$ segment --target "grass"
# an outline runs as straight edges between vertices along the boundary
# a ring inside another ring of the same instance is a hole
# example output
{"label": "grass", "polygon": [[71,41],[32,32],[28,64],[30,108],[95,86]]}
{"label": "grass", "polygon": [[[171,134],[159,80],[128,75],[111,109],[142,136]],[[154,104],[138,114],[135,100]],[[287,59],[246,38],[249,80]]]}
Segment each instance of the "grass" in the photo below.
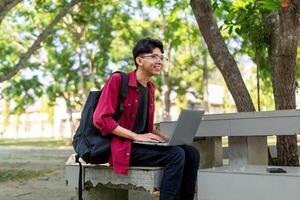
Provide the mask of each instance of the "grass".
{"label": "grass", "polygon": [[13,181],[28,180],[28,179],[44,175],[46,173],[42,171],[37,171],[21,169],[22,170],[10,169],[3,169],[5,170],[0,170],[0,183],[6,182],[9,181]]}
{"label": "grass", "polygon": [[0,146],[24,146],[43,147],[54,147],[52,148],[63,146],[68,146],[67,143],[67,139],[60,139],[42,138],[31,138],[29,139],[0,139]]}

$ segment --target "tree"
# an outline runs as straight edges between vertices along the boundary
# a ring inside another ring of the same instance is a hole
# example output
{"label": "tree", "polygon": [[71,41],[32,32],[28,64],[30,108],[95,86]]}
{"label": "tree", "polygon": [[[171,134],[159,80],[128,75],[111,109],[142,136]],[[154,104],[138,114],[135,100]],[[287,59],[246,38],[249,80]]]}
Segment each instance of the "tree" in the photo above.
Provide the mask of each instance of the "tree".
{"label": "tree", "polygon": [[[43,85],[43,80],[36,74],[35,74],[45,60],[42,54],[46,51],[42,48],[43,43],[51,34],[53,29],[67,14],[74,5],[78,4],[81,0],[75,0],[68,3],[64,1],[59,2],[54,5],[52,1],[33,1],[28,4],[24,4],[17,0],[5,0],[0,2],[0,25],[2,25],[0,29],[0,53],[1,57],[0,62],[0,82],[1,98],[11,101],[14,101],[16,106],[11,109],[15,114],[20,114],[24,112],[26,108],[25,106],[34,103],[36,98],[38,98],[42,96],[44,92]],[[18,73],[21,71],[26,73]]]}
{"label": "tree", "polygon": [[[276,109],[296,109],[296,99],[295,94],[296,88],[296,84],[295,80],[296,76],[296,69],[297,47],[299,39],[300,29],[299,17],[300,7],[300,2],[296,0],[291,1],[289,0],[282,0],[281,7],[278,12],[271,13],[269,27],[272,28],[270,38],[270,45],[268,49],[269,60],[269,64],[271,68],[272,82]],[[297,148],[297,140],[296,136],[277,136],[277,147],[278,161],[279,165],[294,165],[299,166],[299,162]]]}
{"label": "tree", "polygon": [[23,0],[4,0],[0,2],[0,26],[2,22],[5,17],[9,11],[19,3]]}
{"label": "tree", "polygon": [[[271,70],[271,77],[276,109],[295,109],[295,95],[296,83],[295,85],[297,45],[299,38],[299,18],[298,14],[300,10],[300,1],[295,1],[283,0],[276,11],[272,2],[266,0],[264,1],[250,1],[244,4],[243,8],[245,13],[253,8],[252,4],[262,6],[254,9],[264,9],[260,16],[262,20],[260,24],[265,27],[265,31],[260,38],[254,38],[252,41],[252,48],[259,47],[255,44],[262,36],[265,40],[267,45],[268,65]],[[251,98],[241,76],[236,63],[233,57],[230,53],[225,43],[213,14],[213,9],[210,0],[192,0],[191,5],[195,15],[200,30],[207,44],[211,56],[221,72],[237,106],[238,111],[255,111]],[[278,165],[299,165],[296,136],[279,136],[277,141]],[[244,27],[240,24],[235,32],[242,32],[240,27]],[[259,51],[264,50],[262,46],[258,51],[252,50],[258,55]],[[233,32],[233,26],[230,27],[229,33]],[[265,9],[271,5],[272,9]],[[237,2],[243,4],[242,0]],[[249,19],[245,17],[244,22]],[[262,63],[257,60],[257,64]]]}
{"label": "tree", "polygon": [[[80,0],[72,0],[71,2],[66,4],[55,17],[41,32],[36,39],[32,45],[28,48],[26,52],[20,55],[19,61],[13,67],[1,69],[0,78],[0,83],[4,81],[8,80],[15,75],[22,69],[26,67],[26,63],[33,53],[37,51],[37,50],[41,48],[41,43],[50,35],[53,28],[64,16],[68,13],[69,9],[80,2]],[[2,2],[1,1],[0,8],[3,8],[0,13],[0,26],[4,17],[12,7],[16,6],[20,1],[14,0],[16,1],[10,0],[6,0]]]}
{"label": "tree", "polygon": [[[195,97],[195,99],[199,99],[203,98],[203,90],[204,88],[202,84],[199,80],[203,76],[201,71],[203,63],[201,62],[200,57],[206,51],[203,51],[204,46],[201,42],[201,39],[198,33],[199,32],[196,23],[192,20],[193,13],[187,1],[166,1],[158,0],[152,1],[146,0],[146,3],[151,6],[150,9],[152,9],[159,13],[158,17],[154,20],[149,17],[147,20],[151,21],[152,26],[154,27],[151,36],[156,37],[154,38],[160,37],[164,44],[165,54],[169,59],[164,66],[160,82],[157,82],[158,87],[158,92],[161,97],[160,101],[162,110],[161,117],[162,120],[170,120],[171,98],[171,93],[175,92],[177,96],[176,100],[177,100],[178,109],[181,109],[187,106],[186,94],[189,93]],[[142,10],[141,12],[145,13],[146,11]]]}

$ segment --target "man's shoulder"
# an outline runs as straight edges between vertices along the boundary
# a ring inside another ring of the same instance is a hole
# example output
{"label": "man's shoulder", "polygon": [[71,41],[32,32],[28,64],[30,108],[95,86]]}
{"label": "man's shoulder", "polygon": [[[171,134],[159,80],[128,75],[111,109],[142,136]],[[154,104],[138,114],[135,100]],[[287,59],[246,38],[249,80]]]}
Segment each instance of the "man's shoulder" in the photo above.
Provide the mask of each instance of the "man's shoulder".
{"label": "man's shoulder", "polygon": [[116,72],[112,74],[111,75],[108,79],[109,82],[120,82],[121,78],[121,74],[120,73],[116,73]]}
{"label": "man's shoulder", "polygon": [[121,74],[119,72],[115,72],[109,77],[115,79],[120,79],[121,78]]}

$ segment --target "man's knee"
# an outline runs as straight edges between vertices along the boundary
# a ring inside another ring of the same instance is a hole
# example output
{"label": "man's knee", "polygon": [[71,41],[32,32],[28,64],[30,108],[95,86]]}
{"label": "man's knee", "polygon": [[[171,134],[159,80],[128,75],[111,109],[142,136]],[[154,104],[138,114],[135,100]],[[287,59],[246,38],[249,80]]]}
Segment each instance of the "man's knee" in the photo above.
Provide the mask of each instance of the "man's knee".
{"label": "man's knee", "polygon": [[179,165],[184,165],[185,159],[185,152],[181,147],[175,146],[173,148],[172,146],[171,159],[172,161]]}
{"label": "man's knee", "polygon": [[198,150],[198,149],[193,146],[188,145],[184,145],[183,149],[185,150],[186,158],[186,160],[188,160],[196,162],[196,163],[200,161],[200,154]]}

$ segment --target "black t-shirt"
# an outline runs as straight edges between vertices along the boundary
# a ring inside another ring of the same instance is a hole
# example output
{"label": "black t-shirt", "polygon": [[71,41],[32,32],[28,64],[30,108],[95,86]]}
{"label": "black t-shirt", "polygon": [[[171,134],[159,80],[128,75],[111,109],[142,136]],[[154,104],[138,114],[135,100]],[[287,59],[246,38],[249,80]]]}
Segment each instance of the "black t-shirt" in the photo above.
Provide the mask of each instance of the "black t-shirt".
{"label": "black t-shirt", "polygon": [[137,86],[139,91],[139,101],[138,110],[135,121],[134,125],[133,132],[141,134],[141,133],[145,133],[147,132],[147,128],[148,110],[148,87],[144,87],[138,82]]}

